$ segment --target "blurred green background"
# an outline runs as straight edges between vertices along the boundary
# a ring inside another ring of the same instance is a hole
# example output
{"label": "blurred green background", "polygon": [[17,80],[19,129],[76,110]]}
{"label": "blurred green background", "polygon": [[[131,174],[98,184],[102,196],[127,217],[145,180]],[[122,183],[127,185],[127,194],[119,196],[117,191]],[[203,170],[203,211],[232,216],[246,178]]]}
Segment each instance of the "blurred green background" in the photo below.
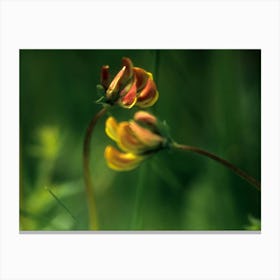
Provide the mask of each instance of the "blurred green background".
{"label": "blurred green background", "polygon": [[[228,160],[257,179],[261,178],[261,50],[20,50],[20,230],[88,230],[88,218],[83,180],[82,159],[82,148],[85,131],[93,115],[99,111],[101,105],[94,103],[98,98],[96,91],[101,66],[108,64],[114,75],[120,70],[122,56],[130,57],[135,65],[153,73],[160,95],[158,102],[149,111],[168,124],[171,134],[177,142],[200,147]],[[116,172],[108,168],[103,157],[104,148],[113,142],[106,137],[104,130],[105,117],[98,123],[92,139],[91,167],[95,190],[100,229],[105,230],[249,230],[260,229],[261,199],[260,192],[226,168],[205,157],[187,152],[175,151],[162,151],[146,161],[138,168],[129,172]],[[111,113],[119,120],[126,120],[131,118],[136,109],[129,110],[114,108]]]}

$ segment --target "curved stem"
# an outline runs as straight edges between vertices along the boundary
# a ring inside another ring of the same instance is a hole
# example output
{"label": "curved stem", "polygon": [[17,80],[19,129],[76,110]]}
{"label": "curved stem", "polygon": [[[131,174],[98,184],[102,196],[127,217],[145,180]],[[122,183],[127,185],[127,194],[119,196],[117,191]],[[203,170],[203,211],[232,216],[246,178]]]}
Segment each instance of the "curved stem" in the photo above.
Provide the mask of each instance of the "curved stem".
{"label": "curved stem", "polygon": [[261,184],[254,178],[235,166],[229,162],[209,152],[199,148],[191,146],[178,144],[177,143],[173,143],[171,146],[178,149],[182,150],[189,151],[200,154],[212,159],[228,168],[234,172],[236,174],[247,181],[249,183],[255,187],[259,190],[261,189]]}
{"label": "curved stem", "polygon": [[98,223],[96,207],[95,197],[90,169],[90,144],[92,136],[93,131],[98,120],[104,115],[107,110],[107,108],[102,108],[92,119],[89,124],[87,129],[86,132],[83,145],[83,169],[84,175],[85,191],[87,198],[87,203],[89,219],[89,229],[93,230],[97,230],[98,228]]}

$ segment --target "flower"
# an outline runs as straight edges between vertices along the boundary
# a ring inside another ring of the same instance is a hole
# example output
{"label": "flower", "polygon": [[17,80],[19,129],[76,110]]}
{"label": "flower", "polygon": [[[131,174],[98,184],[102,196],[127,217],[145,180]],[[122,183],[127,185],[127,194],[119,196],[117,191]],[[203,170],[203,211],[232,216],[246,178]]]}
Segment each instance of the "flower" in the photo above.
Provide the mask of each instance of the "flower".
{"label": "flower", "polygon": [[105,157],[107,161],[107,165],[112,169],[118,171],[128,171],[133,169],[137,167],[141,162],[143,160],[142,157],[136,155],[132,153],[123,153],[111,146],[107,146],[105,149]]}
{"label": "flower", "polygon": [[143,69],[138,67],[134,67],[132,61],[128,58],[124,57],[122,60],[122,68],[117,74],[110,82],[109,65],[102,66],[101,71],[101,84],[105,92],[105,103],[112,105],[117,104],[125,108],[130,108],[135,105],[141,108],[145,108],[154,105],[157,100],[159,96],[156,85],[153,79],[153,75],[149,72]]}
{"label": "flower", "polygon": [[162,149],[166,146],[166,139],[162,136],[158,130],[158,126],[157,119],[152,115],[144,111],[139,111],[134,115],[134,119],[130,121],[126,121],[118,123],[114,117],[109,117],[106,121],[105,132],[110,138],[116,142],[121,151],[110,145],[106,147],[104,154],[108,166],[113,169],[119,171],[127,171],[135,168],[150,155]]}

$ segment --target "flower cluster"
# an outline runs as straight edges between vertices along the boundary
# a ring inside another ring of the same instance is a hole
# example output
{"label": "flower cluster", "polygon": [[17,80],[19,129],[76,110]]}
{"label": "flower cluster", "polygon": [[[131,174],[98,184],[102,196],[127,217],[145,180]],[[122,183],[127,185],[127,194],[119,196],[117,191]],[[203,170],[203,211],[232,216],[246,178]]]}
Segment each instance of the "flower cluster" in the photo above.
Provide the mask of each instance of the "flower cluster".
{"label": "flower cluster", "polygon": [[106,133],[110,138],[116,142],[121,151],[118,150],[112,146],[107,146],[104,153],[108,166],[114,170],[123,171],[131,170],[135,168],[145,159],[151,154],[160,150],[166,146],[166,139],[161,134],[158,129],[157,119],[152,115],[144,111],[139,111],[134,114],[134,119],[128,122],[126,121],[118,123],[113,117],[109,117],[106,122]]}
{"label": "flower cluster", "polygon": [[135,105],[141,108],[145,108],[154,105],[157,100],[159,96],[156,85],[153,79],[153,75],[149,72],[143,69],[138,67],[134,67],[132,61],[128,58],[122,58],[122,69],[118,73],[112,80],[112,82],[110,78],[109,67],[108,65],[101,67],[101,84],[105,92],[105,103],[112,105],[117,104],[125,108],[130,108]]}

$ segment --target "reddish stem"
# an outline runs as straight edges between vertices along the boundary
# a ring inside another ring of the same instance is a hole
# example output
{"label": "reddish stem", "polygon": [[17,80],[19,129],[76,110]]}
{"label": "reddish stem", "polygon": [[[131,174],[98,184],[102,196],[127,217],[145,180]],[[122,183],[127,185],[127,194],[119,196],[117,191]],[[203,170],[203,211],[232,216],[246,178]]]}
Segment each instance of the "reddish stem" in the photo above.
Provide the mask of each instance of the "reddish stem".
{"label": "reddish stem", "polygon": [[94,129],[98,120],[106,113],[107,109],[107,108],[104,107],[93,117],[87,128],[84,140],[83,149],[83,168],[84,174],[85,192],[87,197],[87,201],[89,220],[89,229],[93,230],[97,230],[98,228],[98,221],[96,205],[94,189],[90,170],[90,145],[93,132]]}
{"label": "reddish stem", "polygon": [[231,170],[236,174],[247,181],[249,183],[255,187],[259,190],[261,189],[261,184],[254,178],[235,166],[229,162],[209,152],[199,148],[191,146],[174,143],[172,146],[172,147],[183,150],[188,151],[190,151],[198,154],[203,155],[214,160],[219,163],[223,165]]}

